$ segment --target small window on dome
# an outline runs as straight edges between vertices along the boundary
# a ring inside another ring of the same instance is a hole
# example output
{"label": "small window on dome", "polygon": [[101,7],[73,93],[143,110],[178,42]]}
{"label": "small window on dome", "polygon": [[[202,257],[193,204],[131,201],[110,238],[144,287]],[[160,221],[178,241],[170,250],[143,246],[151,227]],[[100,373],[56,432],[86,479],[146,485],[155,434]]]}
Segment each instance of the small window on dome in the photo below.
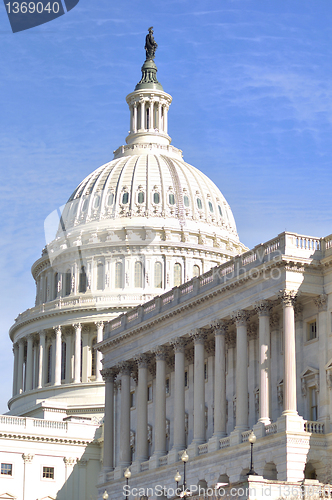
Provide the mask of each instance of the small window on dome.
{"label": "small window on dome", "polygon": [[138,195],[138,203],[144,203],[144,194],[143,192],[139,192]]}
{"label": "small window on dome", "polygon": [[221,207],[222,206],[218,205],[218,210],[221,217],[223,216]]}
{"label": "small window on dome", "polygon": [[185,207],[189,207],[190,203],[189,202],[189,198],[186,194],[184,197],[184,203]]}
{"label": "small window on dome", "polygon": [[100,201],[100,196],[98,195],[96,195],[94,199],[94,203],[93,205],[94,209],[97,209],[99,207]]}
{"label": "small window on dome", "polygon": [[124,204],[128,204],[129,198],[129,193],[127,192],[125,192],[122,197],[122,203]]}
{"label": "small window on dome", "polygon": [[111,193],[109,193],[107,201],[107,205],[110,206],[112,206],[114,202],[114,195],[111,191]]}
{"label": "small window on dome", "polygon": [[169,194],[169,203],[170,205],[174,205],[175,203],[175,199],[174,194]]}
{"label": "small window on dome", "polygon": [[208,203],[210,211],[211,212],[213,213],[213,206],[210,200]]}
{"label": "small window on dome", "polygon": [[87,197],[84,201],[82,208],[82,211],[85,211],[87,209],[88,205],[88,199]]}
{"label": "small window on dome", "polygon": [[201,199],[197,198],[197,205],[199,210],[202,210],[202,203]]}
{"label": "small window on dome", "polygon": [[155,204],[159,204],[160,202],[160,196],[158,192],[155,192],[153,196],[153,200]]}

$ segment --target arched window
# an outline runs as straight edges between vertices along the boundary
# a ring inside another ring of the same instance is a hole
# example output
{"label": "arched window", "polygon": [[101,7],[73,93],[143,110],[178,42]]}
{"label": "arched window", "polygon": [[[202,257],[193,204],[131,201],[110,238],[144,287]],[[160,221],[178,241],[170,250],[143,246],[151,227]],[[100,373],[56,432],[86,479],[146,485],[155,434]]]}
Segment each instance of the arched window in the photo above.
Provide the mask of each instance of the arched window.
{"label": "arched window", "polygon": [[61,345],[61,380],[65,380],[66,376],[66,342],[63,341]]}
{"label": "arched window", "polygon": [[122,264],[121,262],[117,262],[115,268],[115,288],[122,288],[123,286],[123,279]]}
{"label": "arched window", "polygon": [[79,293],[85,293],[87,289],[87,278],[84,265],[81,267],[81,271],[79,275]]}
{"label": "arched window", "polygon": [[159,262],[155,262],[154,267],[154,287],[157,288],[162,288],[162,264]]}
{"label": "arched window", "polygon": [[144,203],[144,192],[139,192],[138,195],[138,203]]}
{"label": "arched window", "polygon": [[48,348],[48,356],[47,373],[47,383],[51,383],[52,377],[52,346],[51,344]]}
{"label": "arched window", "polygon": [[197,198],[197,205],[199,210],[202,210],[202,202],[200,198]]}
{"label": "arched window", "polygon": [[193,277],[198,277],[200,274],[200,269],[198,265],[194,265],[193,268]]}
{"label": "arched window", "polygon": [[138,261],[136,263],[135,261],[134,276],[134,287],[137,288],[142,288],[143,285],[142,280],[142,263]]}
{"label": "arched window", "polygon": [[209,208],[211,213],[213,213],[214,209],[213,208],[212,202],[210,201],[208,202]]}
{"label": "arched window", "polygon": [[58,290],[58,279],[59,281],[58,273],[55,273],[54,278],[54,285],[53,298],[55,299],[57,298]]}
{"label": "arched window", "polygon": [[83,211],[85,211],[87,209],[88,205],[88,200],[89,202],[88,198],[86,198],[83,203],[82,210]]}
{"label": "arched window", "polygon": [[169,203],[170,205],[174,205],[175,203],[175,198],[174,194],[170,193],[172,194],[169,194]]}
{"label": "arched window", "polygon": [[189,198],[186,194],[184,197],[184,203],[185,207],[189,207]]}
{"label": "arched window", "polygon": [[67,271],[65,274],[65,296],[66,296],[70,295],[71,291],[71,272],[72,271],[68,270]]}
{"label": "arched window", "polygon": [[222,206],[218,205],[218,210],[221,217],[223,216],[221,207]]}
{"label": "arched window", "polygon": [[155,192],[153,195],[153,201],[155,204],[159,204],[160,202],[160,196],[158,192]]}
{"label": "arched window", "polygon": [[96,195],[94,199],[93,208],[96,209],[99,207],[100,201],[100,196],[98,195]]}
{"label": "arched window", "polygon": [[99,262],[97,265],[97,290],[103,290],[104,288],[104,266],[102,262]]}
{"label": "arched window", "polygon": [[96,352],[94,348],[94,346],[97,342],[97,337],[94,337],[92,340],[91,357],[91,376],[96,376]]}
{"label": "arched window", "polygon": [[108,206],[112,206],[114,201],[114,195],[111,191],[108,196],[107,203]]}
{"label": "arched window", "polygon": [[129,194],[130,193],[126,192],[124,193],[123,194],[122,199],[122,203],[124,204],[128,204],[129,200]]}
{"label": "arched window", "polygon": [[182,268],[181,264],[177,263],[174,266],[174,286],[180,286],[182,283],[182,278],[181,273],[182,275]]}

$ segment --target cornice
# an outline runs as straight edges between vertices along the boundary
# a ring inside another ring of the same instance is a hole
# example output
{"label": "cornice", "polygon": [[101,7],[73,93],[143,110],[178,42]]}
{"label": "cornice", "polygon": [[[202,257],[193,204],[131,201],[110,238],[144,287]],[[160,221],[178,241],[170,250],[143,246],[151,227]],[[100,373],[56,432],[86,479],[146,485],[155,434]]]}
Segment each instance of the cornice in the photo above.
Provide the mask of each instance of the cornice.
{"label": "cornice", "polygon": [[85,447],[90,444],[98,444],[94,439],[90,440],[73,439],[67,438],[55,437],[51,437],[36,435],[30,435],[25,433],[17,432],[0,432],[0,438],[5,440],[9,439],[27,442],[44,442],[55,443],[65,445],[71,444],[69,445],[83,446]]}

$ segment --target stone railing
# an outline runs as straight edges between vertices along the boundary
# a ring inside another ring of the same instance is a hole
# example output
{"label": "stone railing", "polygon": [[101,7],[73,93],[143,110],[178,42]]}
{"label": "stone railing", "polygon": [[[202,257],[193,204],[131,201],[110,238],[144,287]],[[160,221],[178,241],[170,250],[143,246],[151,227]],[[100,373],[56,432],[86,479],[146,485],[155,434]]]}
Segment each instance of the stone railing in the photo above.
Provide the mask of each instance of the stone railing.
{"label": "stone railing", "polygon": [[268,435],[277,433],[277,423],[275,422],[270,424],[269,424],[265,426],[265,434]]}
{"label": "stone railing", "polygon": [[305,421],[304,424],[304,431],[316,434],[324,434],[324,423],[315,421]]}
{"label": "stone railing", "polygon": [[219,446],[220,444],[219,448],[222,449],[230,447],[230,437],[224,437],[219,440]]}
{"label": "stone railing", "polygon": [[[263,264],[268,263],[275,259],[280,260],[282,255],[316,259],[322,258],[323,252],[328,246],[332,248],[332,236],[320,239],[296,234],[283,232],[277,237],[263,244],[258,245],[251,250],[226,262],[221,265],[211,269],[197,278],[195,278],[147,302],[144,306],[139,306],[129,313],[122,315],[128,319],[123,321],[117,318],[109,322],[109,326],[105,332],[105,338],[109,338],[117,330],[121,331],[126,329],[126,324],[130,322],[130,327],[144,320],[145,316],[149,313],[149,317],[159,314],[178,304],[188,300],[208,291],[216,286],[221,285],[232,279],[235,279],[242,275],[246,272],[251,273],[254,269]],[[141,314],[137,311],[142,308]]]}
{"label": "stone railing", "polygon": [[243,432],[242,432],[241,436],[242,440],[242,444],[244,442],[247,442],[249,439],[249,437],[252,431],[251,429]]}
{"label": "stone railing", "polygon": [[198,454],[201,455],[208,453],[208,443],[204,443],[200,445],[198,445]]}
{"label": "stone railing", "polygon": [[[69,436],[81,439],[80,436],[84,436],[84,440],[92,440],[99,425],[90,423],[67,422],[61,421],[53,421],[41,419],[36,419],[28,417],[19,417],[7,415],[0,415],[0,432],[22,432],[30,434],[43,436],[47,435],[54,436],[64,435],[67,437]],[[84,430],[83,432],[82,426],[84,426]]]}

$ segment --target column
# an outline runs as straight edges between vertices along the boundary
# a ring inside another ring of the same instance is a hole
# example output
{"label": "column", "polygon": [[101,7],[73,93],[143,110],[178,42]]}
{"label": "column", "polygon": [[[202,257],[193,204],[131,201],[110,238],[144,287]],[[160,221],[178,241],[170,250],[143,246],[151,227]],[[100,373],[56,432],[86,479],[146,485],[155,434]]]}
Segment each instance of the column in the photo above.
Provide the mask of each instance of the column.
{"label": "column", "polygon": [[133,132],[136,133],[137,133],[137,105],[136,101],[133,105]]}
{"label": "column", "polygon": [[227,329],[227,325],[224,321],[219,321],[212,325],[215,336],[215,376],[214,399],[214,436],[220,438],[226,435],[226,362],[225,339]]}
{"label": "column", "polygon": [[151,130],[151,132],[154,128],[154,102],[151,98],[150,102],[149,111],[150,117],[149,130]]}
{"label": "column", "polygon": [[[88,381],[88,367],[90,367],[90,365],[89,360],[90,362],[91,361],[89,344],[89,327],[86,325],[83,326],[82,337],[82,364],[81,371],[82,375],[81,379],[82,383],[87,383]],[[89,359],[90,356],[90,360]]]}
{"label": "column", "polygon": [[38,356],[39,350],[38,345],[39,347],[39,342],[35,336],[35,338],[33,346],[33,389],[36,389],[38,386]]}
{"label": "column", "polygon": [[106,369],[102,371],[102,377],[105,382],[105,405],[104,428],[103,458],[103,469],[105,473],[113,470],[114,466],[114,380],[117,372],[113,369]]}
{"label": "column", "polygon": [[16,393],[19,394],[23,392],[23,374],[24,354],[24,346],[25,344],[23,339],[20,339],[18,342],[19,351],[18,358],[17,382],[17,388]]}
{"label": "column", "polygon": [[[100,372],[102,369],[102,354],[98,349],[96,352],[96,381],[98,382],[102,381],[102,377]],[[103,338],[104,322],[100,321],[95,323],[97,327],[97,343],[98,343],[102,342]]]}
{"label": "column", "polygon": [[26,391],[32,390],[33,386],[33,336],[34,335],[30,334],[27,337],[27,353],[26,374]]}
{"label": "column", "polygon": [[145,102],[143,99],[141,102],[140,100],[141,108],[141,118],[140,129],[144,130],[145,128]]}
{"label": "column", "polygon": [[120,418],[120,446],[119,465],[123,467],[127,467],[131,464],[130,441],[130,366],[129,362],[122,362],[119,366],[121,377],[121,395]]}
{"label": "column", "polygon": [[148,357],[145,353],[141,355],[137,356],[136,360],[138,367],[137,404],[136,402],[137,410],[137,449],[136,462],[145,462],[148,458],[148,451],[147,428],[148,423],[147,402],[147,386],[148,364]]}
{"label": "column", "polygon": [[165,105],[164,108],[164,132],[167,133],[168,129],[168,105]]}
{"label": "column", "polygon": [[194,435],[193,442],[197,444],[201,444],[205,442],[205,389],[204,366],[204,342],[206,338],[206,333],[201,329],[195,329],[190,335],[194,343]]}
{"label": "column", "polygon": [[158,346],[154,351],[156,358],[156,391],[154,407],[155,409],[155,445],[154,454],[158,456],[162,456],[166,454],[166,390],[165,386],[166,380],[166,352],[164,346]]}
{"label": "column", "polygon": [[326,374],[326,365],[329,360],[328,353],[329,333],[329,328],[327,310],[327,295],[323,294],[315,299],[315,304],[318,309],[318,322],[317,326],[319,350],[319,399],[318,420],[325,422],[325,428],[327,429],[330,422],[329,411],[329,397]]}
{"label": "column", "polygon": [[71,383],[72,379],[72,336],[70,332],[67,332],[65,339],[66,345],[66,370],[65,375],[66,375],[65,379],[65,383],[67,384]]}
{"label": "column", "polygon": [[247,346],[247,311],[241,310],[232,315],[235,320],[237,333],[236,334],[236,423],[235,430],[244,431],[248,429],[248,382],[247,361],[248,357]]}
{"label": "column", "polygon": [[284,408],[283,415],[290,414],[297,414],[296,383],[296,363],[295,340],[295,325],[294,306],[296,299],[296,292],[292,291],[284,290],[281,295],[283,310],[284,343],[284,377],[283,381],[284,403]]}
{"label": "column", "polygon": [[61,337],[61,326],[58,326],[53,328],[55,332],[55,357],[54,376],[54,385],[61,385]]}
{"label": "column", "polygon": [[74,360],[74,383],[80,383],[81,377],[80,375],[81,371],[81,334],[82,328],[80,323],[76,323],[78,324],[73,324],[73,326],[75,330],[75,339]]}
{"label": "column", "polygon": [[160,133],[162,130],[162,106],[160,102],[158,104],[158,129]]}
{"label": "column", "polygon": [[175,354],[175,376],[174,399],[174,436],[173,449],[177,451],[183,450],[186,446],[185,433],[185,381],[184,377],[185,369],[185,348],[186,342],[184,338],[178,338],[171,341]]}
{"label": "column", "polygon": [[263,301],[256,304],[255,307],[259,320],[259,417],[258,421],[263,423],[266,425],[271,422],[270,417],[269,405],[270,399],[270,327],[269,323],[271,304],[267,301]]}
{"label": "column", "polygon": [[44,331],[40,331],[39,334],[39,349],[38,370],[38,380],[37,384],[38,388],[42,388],[44,386],[45,382],[45,376],[46,356],[46,352],[45,348],[46,340],[46,332]]}
{"label": "column", "polygon": [[17,343],[14,343],[13,348],[14,361],[13,370],[13,380],[12,397],[14,397],[17,393],[17,389],[18,361],[19,348]]}

